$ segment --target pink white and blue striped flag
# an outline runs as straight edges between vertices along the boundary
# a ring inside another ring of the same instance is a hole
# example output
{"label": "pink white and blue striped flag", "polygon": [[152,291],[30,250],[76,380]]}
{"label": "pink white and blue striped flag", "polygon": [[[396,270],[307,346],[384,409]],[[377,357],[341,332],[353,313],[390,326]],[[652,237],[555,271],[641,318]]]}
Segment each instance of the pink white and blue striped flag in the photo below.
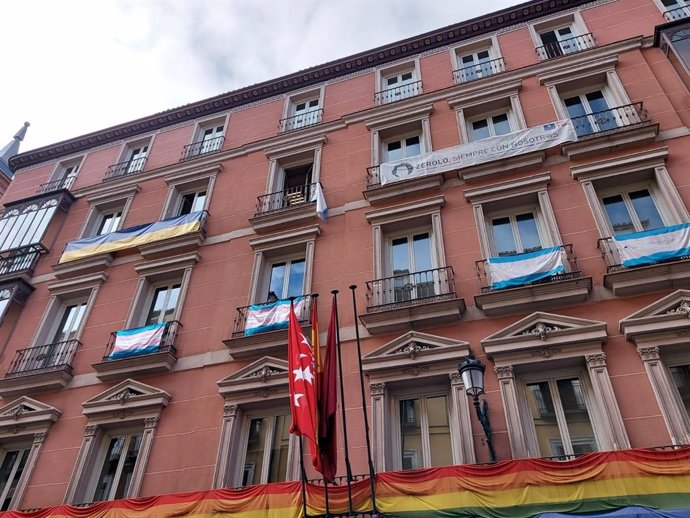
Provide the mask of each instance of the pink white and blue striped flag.
{"label": "pink white and blue striped flag", "polygon": [[[249,306],[246,318],[245,331],[245,335],[251,335],[264,332],[282,329],[287,329],[290,306],[290,300],[285,299],[274,302],[262,304],[256,304]],[[297,297],[294,301],[295,314],[302,315],[304,306],[306,302],[305,297]]]}
{"label": "pink white and blue striped flag", "polygon": [[116,331],[114,346],[107,358],[111,360],[132,356],[152,353],[158,350],[162,340],[167,322],[163,322],[133,329]]}

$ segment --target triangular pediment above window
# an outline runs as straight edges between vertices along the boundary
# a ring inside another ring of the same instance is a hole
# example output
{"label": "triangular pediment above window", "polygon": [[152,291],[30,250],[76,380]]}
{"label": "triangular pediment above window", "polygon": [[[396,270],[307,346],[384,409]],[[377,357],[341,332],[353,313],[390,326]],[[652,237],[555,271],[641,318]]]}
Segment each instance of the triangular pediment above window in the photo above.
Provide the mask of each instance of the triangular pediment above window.
{"label": "triangular pediment above window", "polygon": [[166,391],[140,382],[132,379],[127,379],[88,400],[83,403],[84,413],[90,420],[96,418],[110,418],[139,417],[150,414],[158,414],[168,403],[171,397]]}
{"label": "triangular pediment above window", "polygon": [[661,335],[668,335],[690,330],[690,290],[681,289],[663,297],[649,305],[631,314],[620,321],[619,326],[626,339],[637,342],[657,338]]}
{"label": "triangular pediment above window", "polygon": [[36,431],[39,429],[47,429],[51,424],[57,420],[61,412],[57,408],[25,396],[23,396],[0,408],[0,434],[5,435],[6,433],[15,434],[29,430]]}
{"label": "triangular pediment above window", "polygon": [[[543,312],[535,312],[482,340],[482,346],[489,357],[499,353],[521,351],[519,350],[538,349],[553,352],[563,347],[587,343],[601,343],[605,341],[607,336],[607,327],[605,322]],[[546,353],[542,357],[550,357]]]}
{"label": "triangular pediment above window", "polygon": [[280,395],[287,391],[288,379],[288,362],[268,356],[259,359],[218,381],[219,391],[226,399],[235,399],[240,396],[249,397],[253,394],[259,399],[264,399],[273,395]]}
{"label": "triangular pediment above window", "polygon": [[455,366],[459,360],[470,353],[469,342],[415,331],[411,331],[400,336],[362,357],[363,368],[368,374],[379,371],[409,369],[412,364],[419,368],[421,365],[433,363],[436,367],[445,362]]}

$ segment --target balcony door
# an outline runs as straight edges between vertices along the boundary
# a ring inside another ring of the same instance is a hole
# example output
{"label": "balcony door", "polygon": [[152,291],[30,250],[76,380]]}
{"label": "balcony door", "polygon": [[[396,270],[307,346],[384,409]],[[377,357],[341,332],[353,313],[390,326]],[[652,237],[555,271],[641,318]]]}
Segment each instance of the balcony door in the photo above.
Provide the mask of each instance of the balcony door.
{"label": "balcony door", "polygon": [[81,301],[65,305],[56,327],[52,335],[52,339],[46,344],[39,344],[36,353],[29,352],[25,361],[27,363],[22,370],[30,370],[61,366],[69,363],[71,353],[74,349],[73,340],[76,340],[79,331],[82,325],[86,311],[87,301]]}
{"label": "balcony door", "polygon": [[143,145],[131,149],[130,156],[128,162],[126,174],[142,171],[148,152],[148,145]]}
{"label": "balcony door", "polygon": [[489,50],[483,50],[474,53],[462,56],[460,62],[460,80],[463,82],[467,82],[492,75],[493,71],[491,63],[491,58]]}
{"label": "balcony door", "polygon": [[418,91],[416,83],[416,79],[414,71],[406,71],[395,74],[387,75],[384,79],[384,90],[386,91],[384,103],[405,99],[417,95]]}
{"label": "balcony door", "polygon": [[145,325],[149,325],[158,323],[174,321],[177,305],[178,305],[181,288],[181,282],[178,280],[165,285],[154,288],[152,301],[146,319]]}
{"label": "balcony door", "polygon": [[602,204],[613,234],[617,236],[630,233],[657,229],[665,226],[664,222],[651,193],[649,188],[639,188],[601,197]]}
{"label": "balcony door", "polygon": [[289,128],[287,129],[296,129],[311,125],[317,122],[317,113],[319,109],[319,98],[295,103],[292,107],[292,111],[291,115],[293,118]]}
{"label": "balcony door", "polygon": [[267,302],[270,302],[303,295],[304,289],[305,267],[306,262],[304,258],[297,258],[274,262],[271,264]]}
{"label": "balcony door", "polygon": [[577,52],[585,48],[577,39],[572,27],[566,26],[550,31],[544,32],[539,35],[547,54],[548,58],[554,58],[563,55]]}
{"label": "balcony door", "polygon": [[202,129],[201,141],[199,150],[199,154],[203,154],[219,150],[221,146],[221,138],[223,135],[224,125]]}
{"label": "balcony door", "polygon": [[569,116],[573,122],[574,127],[578,136],[584,136],[603,131],[614,129],[618,127],[617,115],[611,107],[602,90],[597,90],[591,92],[566,98],[563,101]]}
{"label": "balcony door", "polygon": [[429,230],[397,237],[390,238],[390,273],[393,277],[385,281],[384,292],[388,298],[387,302],[403,302],[431,297],[436,294],[434,272],[434,266],[431,236]]}
{"label": "balcony door", "polygon": [[542,249],[542,242],[535,213],[531,211],[520,211],[515,213],[503,215],[491,218],[491,229],[494,248],[493,253],[499,256],[507,256],[536,251]]}

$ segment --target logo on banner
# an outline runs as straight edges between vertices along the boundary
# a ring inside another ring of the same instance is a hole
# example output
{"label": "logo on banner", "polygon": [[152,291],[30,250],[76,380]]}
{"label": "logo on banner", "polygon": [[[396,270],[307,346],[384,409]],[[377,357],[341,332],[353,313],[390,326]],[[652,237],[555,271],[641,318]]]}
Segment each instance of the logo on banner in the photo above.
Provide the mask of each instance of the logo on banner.
{"label": "logo on banner", "polygon": [[412,174],[414,170],[414,168],[411,164],[407,163],[396,164],[391,173],[391,174],[397,178],[401,178],[398,172],[399,170],[404,169],[405,170],[403,176],[408,176]]}

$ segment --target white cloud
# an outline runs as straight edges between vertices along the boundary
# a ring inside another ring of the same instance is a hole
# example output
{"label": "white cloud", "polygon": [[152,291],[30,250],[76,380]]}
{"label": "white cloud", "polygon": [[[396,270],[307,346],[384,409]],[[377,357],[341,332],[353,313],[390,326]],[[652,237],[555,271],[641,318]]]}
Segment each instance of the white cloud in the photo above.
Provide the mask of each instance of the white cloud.
{"label": "white cloud", "polygon": [[240,0],[69,0],[26,0],[3,5],[3,29],[0,33],[3,71],[0,105],[0,148],[7,142],[26,119],[32,123],[21,151],[43,146],[319,64],[507,7],[515,0],[486,0],[482,2],[431,0],[420,2],[393,0],[255,0],[251,2]]}

